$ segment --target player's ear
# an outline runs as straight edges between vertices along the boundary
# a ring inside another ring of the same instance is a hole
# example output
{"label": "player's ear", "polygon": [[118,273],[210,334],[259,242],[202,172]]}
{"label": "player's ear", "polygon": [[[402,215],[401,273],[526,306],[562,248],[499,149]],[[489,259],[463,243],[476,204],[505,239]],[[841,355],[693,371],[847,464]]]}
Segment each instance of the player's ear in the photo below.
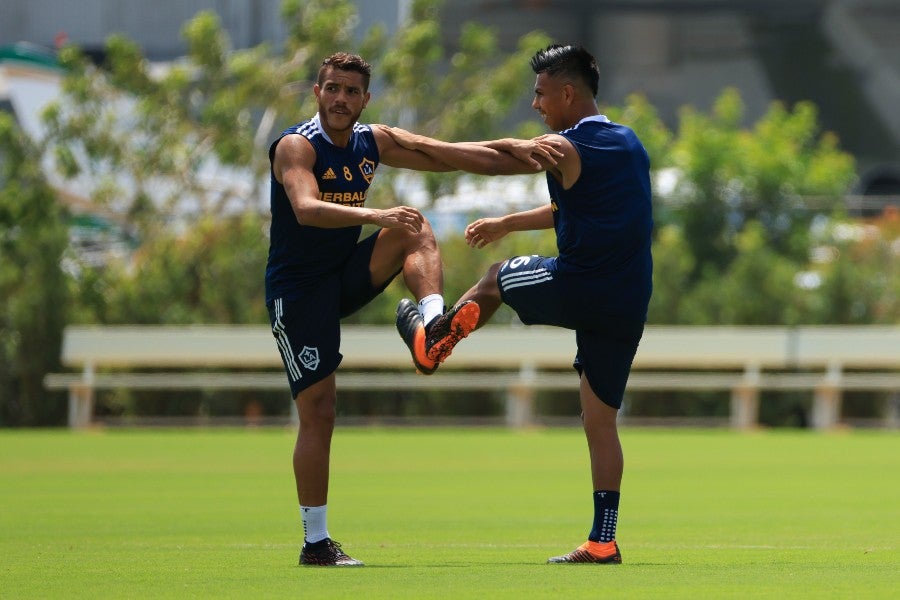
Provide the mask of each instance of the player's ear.
{"label": "player's ear", "polygon": [[565,83],[562,90],[564,100],[567,105],[573,102],[575,98],[576,92],[574,84],[570,83]]}
{"label": "player's ear", "polygon": [[366,108],[371,96],[370,92],[366,91],[364,95],[363,109],[364,108]]}

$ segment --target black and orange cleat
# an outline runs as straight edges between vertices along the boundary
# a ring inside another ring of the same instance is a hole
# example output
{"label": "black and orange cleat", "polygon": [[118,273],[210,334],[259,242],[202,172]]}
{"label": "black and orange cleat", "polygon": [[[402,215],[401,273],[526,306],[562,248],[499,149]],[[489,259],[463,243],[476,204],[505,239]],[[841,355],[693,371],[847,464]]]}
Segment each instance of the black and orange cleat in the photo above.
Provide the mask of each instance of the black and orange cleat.
{"label": "black and orange cleat", "polygon": [[451,353],[456,344],[462,339],[466,337],[477,327],[480,314],[480,307],[476,302],[470,300],[458,304],[447,312],[430,322],[426,328],[425,348],[428,359],[438,364],[444,361]]}
{"label": "black and orange cleat", "polygon": [[306,542],[300,552],[299,563],[302,566],[356,567],[364,566],[364,563],[351,557],[344,553],[339,543],[329,538],[312,544]]}
{"label": "black and orange cleat", "polygon": [[409,349],[416,369],[424,375],[429,375],[435,372],[439,364],[427,357],[425,346],[426,333],[422,317],[416,304],[410,300],[405,298],[400,301],[397,308],[396,327],[401,337]]}
{"label": "black and orange cleat", "polygon": [[602,543],[587,541],[572,552],[564,555],[549,558],[547,562],[553,564],[587,563],[602,564],[621,564],[622,558],[619,549],[615,540],[606,543]]}

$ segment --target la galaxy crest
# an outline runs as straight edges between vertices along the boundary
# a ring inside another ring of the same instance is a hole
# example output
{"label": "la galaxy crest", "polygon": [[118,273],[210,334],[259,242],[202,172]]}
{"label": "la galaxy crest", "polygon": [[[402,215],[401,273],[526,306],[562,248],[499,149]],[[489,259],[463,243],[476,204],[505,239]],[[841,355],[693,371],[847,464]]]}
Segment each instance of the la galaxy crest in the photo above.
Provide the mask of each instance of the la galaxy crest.
{"label": "la galaxy crest", "polygon": [[358,165],[361,173],[366,182],[370,184],[374,178],[376,165],[373,161],[368,158],[364,158],[360,164]]}
{"label": "la galaxy crest", "polygon": [[313,371],[317,369],[320,361],[319,358],[318,348],[316,347],[311,348],[305,345],[302,350],[298,355],[301,364],[306,368]]}

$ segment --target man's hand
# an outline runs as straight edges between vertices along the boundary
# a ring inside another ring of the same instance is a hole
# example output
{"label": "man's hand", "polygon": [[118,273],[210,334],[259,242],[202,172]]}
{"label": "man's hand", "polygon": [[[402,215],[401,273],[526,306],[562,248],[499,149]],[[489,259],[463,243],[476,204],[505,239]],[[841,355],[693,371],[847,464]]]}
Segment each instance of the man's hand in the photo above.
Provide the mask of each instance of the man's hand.
{"label": "man's hand", "polygon": [[500,239],[510,232],[503,224],[502,218],[483,218],[475,221],[467,226],[465,232],[465,237],[466,241],[470,247],[479,249],[491,243]]}
{"label": "man's hand", "polygon": [[503,140],[504,144],[503,149],[514,157],[538,170],[544,169],[545,165],[537,159],[541,158],[551,166],[557,166],[557,159],[564,156],[559,149],[561,143],[558,139],[548,135],[544,135],[528,140],[510,138]]}
{"label": "man's hand", "polygon": [[406,229],[414,233],[419,233],[422,229],[425,218],[419,210],[411,207],[403,206],[392,207],[394,208],[382,209],[374,209],[374,224],[384,228],[399,228]]}

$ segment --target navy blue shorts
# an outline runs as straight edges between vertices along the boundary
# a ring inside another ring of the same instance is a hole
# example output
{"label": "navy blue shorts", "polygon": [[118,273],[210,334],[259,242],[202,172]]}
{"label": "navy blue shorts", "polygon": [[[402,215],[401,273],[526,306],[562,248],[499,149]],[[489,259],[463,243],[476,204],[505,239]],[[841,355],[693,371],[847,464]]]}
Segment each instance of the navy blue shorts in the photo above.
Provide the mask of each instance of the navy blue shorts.
{"label": "navy blue shorts", "polygon": [[293,396],[330,375],[336,370],[342,359],[340,351],[340,319],[357,311],[383,291],[400,271],[396,273],[379,287],[374,287],[371,280],[370,263],[378,232],[358,243],[354,251],[342,267],[323,278],[316,287],[309,290],[296,300],[276,299],[267,306],[273,333],[284,364]]}
{"label": "navy blue shorts", "polygon": [[589,277],[562,275],[557,270],[557,259],[533,255],[510,258],[501,265],[497,277],[502,300],[516,311],[523,323],[529,325],[538,324],[562,327],[575,330],[577,350],[573,365],[580,375],[585,375],[594,393],[606,404],[617,409],[621,407],[626,384],[644,327],[644,319],[619,315],[608,315],[597,309],[596,300],[598,291],[591,287]]}

